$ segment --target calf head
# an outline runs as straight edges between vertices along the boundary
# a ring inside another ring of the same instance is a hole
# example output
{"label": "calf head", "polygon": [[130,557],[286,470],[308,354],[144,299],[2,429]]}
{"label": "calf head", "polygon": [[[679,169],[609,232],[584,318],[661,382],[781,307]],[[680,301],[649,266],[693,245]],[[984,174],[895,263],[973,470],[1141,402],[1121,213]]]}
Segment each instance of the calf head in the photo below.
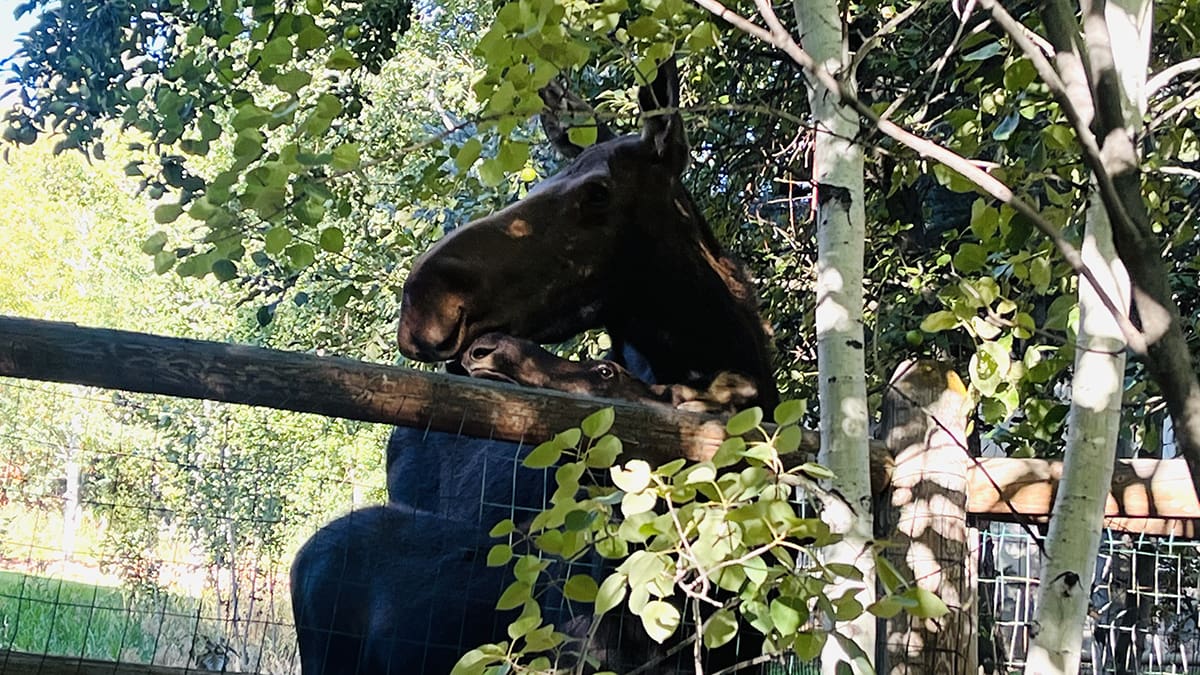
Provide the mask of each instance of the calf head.
{"label": "calf head", "polygon": [[693,412],[710,413],[734,412],[746,406],[758,396],[757,388],[751,379],[738,373],[724,372],[718,374],[707,388],[696,388],[680,384],[666,385],[647,384],[611,360],[587,360],[573,361],[556,356],[531,341],[491,332],[478,338],[465,350],[461,359],[462,368],[473,377],[598,397],[625,400],[655,405],[663,405]]}

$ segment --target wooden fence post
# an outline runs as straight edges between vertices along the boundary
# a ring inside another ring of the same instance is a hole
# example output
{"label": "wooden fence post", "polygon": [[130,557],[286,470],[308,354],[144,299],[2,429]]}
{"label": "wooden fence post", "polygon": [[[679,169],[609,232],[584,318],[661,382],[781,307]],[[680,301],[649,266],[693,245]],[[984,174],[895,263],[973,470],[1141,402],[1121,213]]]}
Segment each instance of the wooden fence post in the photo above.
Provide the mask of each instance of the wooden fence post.
{"label": "wooden fence post", "polygon": [[967,399],[965,384],[947,365],[932,361],[907,361],[899,366],[885,395],[882,419],[882,435],[895,461],[890,489],[879,508],[880,537],[893,543],[887,555],[897,568],[917,585],[937,594],[950,609],[950,613],[936,620],[915,618],[903,612],[887,622],[885,663],[878,670],[889,675],[973,675],[976,670],[976,588],[967,563],[971,552],[966,521],[968,456],[965,450]]}

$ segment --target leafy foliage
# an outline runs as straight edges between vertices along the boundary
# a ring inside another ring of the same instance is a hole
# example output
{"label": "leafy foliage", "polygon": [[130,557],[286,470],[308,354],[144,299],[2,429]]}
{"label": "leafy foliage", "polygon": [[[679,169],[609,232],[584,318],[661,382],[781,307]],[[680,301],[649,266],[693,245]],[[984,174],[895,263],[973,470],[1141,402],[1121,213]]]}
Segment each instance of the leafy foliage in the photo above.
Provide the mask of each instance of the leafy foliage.
{"label": "leafy foliage", "polygon": [[[938,598],[905,582],[881,554],[875,558],[884,569],[885,597],[865,608],[852,589],[832,598],[827,591],[836,580],[862,581],[857,567],[822,563],[819,550],[840,540],[820,518],[799,516],[794,498],[798,489],[835,499],[815,483],[832,475],[815,463],[785,469],[779,455],[797,450],[804,402],[786,401],[775,410],[776,428],[767,431],[760,408],[746,410],[728,420],[729,437],[708,462],[689,463],[681,458],[656,468],[639,459],[620,462],[621,441],[608,433],[613,420],[613,409],[601,410],[534,449],[525,460],[526,467],[545,468],[557,464],[551,506],[522,528],[510,519],[498,523],[490,533],[501,540],[488,554],[489,565],[513,564],[515,579],[502,594],[497,609],[523,609],[508,631],[513,642],[481,646],[462,657],[454,674],[483,673],[496,666],[542,671],[571,664],[569,654],[590,653],[600,618],[612,612],[628,612],[639,619],[648,637],[661,644],[680,632],[712,650],[734,640],[747,625],[755,631],[768,654],[794,653],[802,660],[814,659],[831,634],[832,621],[853,618],[865,611],[887,618],[903,610],[920,617],[937,618],[948,610]],[[594,604],[592,627],[586,636],[561,633],[561,627],[543,624],[537,590],[558,585],[567,599]],[[578,562],[596,556],[608,561],[602,582],[584,574],[546,581],[554,557]]]}

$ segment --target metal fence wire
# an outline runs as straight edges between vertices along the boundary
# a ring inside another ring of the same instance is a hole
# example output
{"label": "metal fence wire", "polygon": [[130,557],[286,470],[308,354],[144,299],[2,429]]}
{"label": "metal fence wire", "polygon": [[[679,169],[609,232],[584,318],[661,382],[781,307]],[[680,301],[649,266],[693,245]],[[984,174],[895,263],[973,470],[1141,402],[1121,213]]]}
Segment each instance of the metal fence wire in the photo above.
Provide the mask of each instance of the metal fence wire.
{"label": "metal fence wire", "polygon": [[[1082,650],[1082,671],[1093,673],[1200,673],[1200,602],[1200,542],[1164,537],[1125,534],[1105,529],[1096,567]],[[1013,523],[992,523],[980,529],[980,659],[987,672],[1010,672],[1022,669],[1030,643],[1030,627],[1035,615],[1041,553],[1030,533]]]}
{"label": "metal fence wire", "polygon": [[[325,524],[347,513],[387,501],[384,459],[390,427],[259,408],[0,378],[0,649],[55,658],[65,667],[88,660],[221,671],[290,674],[299,672],[288,587],[289,566],[300,545]],[[1108,535],[1099,561],[1084,664],[1097,672],[1200,673],[1197,603],[1200,553],[1195,542]],[[1015,525],[992,524],[980,533],[981,662],[993,673],[1020,669],[1026,651],[1040,559],[1027,534]],[[485,533],[498,517],[517,516],[527,507],[495,486],[518,484],[553,492],[552,475],[529,476],[519,459],[530,448],[517,444],[482,458],[476,482],[454,475],[436,476],[438,462],[409,468],[429,481],[453,481],[462,488],[449,503],[421,504],[427,509],[464,508]],[[436,452],[471,456],[485,440],[440,433]],[[782,663],[764,667],[771,674],[815,672],[815,664]],[[0,673],[9,672],[12,656],[0,656]],[[424,496],[445,500],[445,492]]]}

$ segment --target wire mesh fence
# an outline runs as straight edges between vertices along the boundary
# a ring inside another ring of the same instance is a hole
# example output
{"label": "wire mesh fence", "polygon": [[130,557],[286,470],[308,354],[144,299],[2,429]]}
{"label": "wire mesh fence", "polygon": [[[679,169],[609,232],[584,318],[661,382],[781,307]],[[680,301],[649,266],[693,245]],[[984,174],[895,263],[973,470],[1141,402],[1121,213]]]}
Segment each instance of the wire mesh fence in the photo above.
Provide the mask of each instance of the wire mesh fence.
{"label": "wire mesh fence", "polygon": [[287,579],[289,560],[304,539],[335,514],[382,498],[385,427],[264,409],[0,379],[0,648],[45,655],[126,663],[272,673],[298,672]]}
{"label": "wire mesh fence", "polygon": [[[69,659],[263,673],[299,673],[287,575],[295,553],[312,534],[344,514],[394,500],[486,530],[501,517],[528,518],[554,489],[552,474],[532,475],[519,462],[528,447],[456,436],[409,429],[402,433],[412,451],[390,458],[417,480],[388,486],[384,461],[390,427],[242,406],[0,378],[0,648]],[[1099,560],[1084,651],[1085,667],[1096,673],[1200,673],[1197,603],[1200,593],[1200,551],[1196,542],[1108,534]],[[1029,535],[1017,526],[992,523],[980,533],[981,662],[991,672],[1019,671],[1027,650],[1041,559]],[[764,672],[808,672],[813,664],[775,665]],[[448,597],[462,591],[452,583],[440,591]],[[483,543],[470,555],[487,556]]]}
{"label": "wire mesh fence", "polygon": [[[1165,537],[1133,536],[1105,529],[1096,567],[1082,650],[1082,671],[1093,673],[1200,673],[1200,613],[1200,542]],[[981,662],[989,672],[1013,672],[1022,669],[1031,639],[1030,628],[1034,619],[1042,555],[1034,538],[1026,529],[1012,523],[992,523],[980,531]]]}

